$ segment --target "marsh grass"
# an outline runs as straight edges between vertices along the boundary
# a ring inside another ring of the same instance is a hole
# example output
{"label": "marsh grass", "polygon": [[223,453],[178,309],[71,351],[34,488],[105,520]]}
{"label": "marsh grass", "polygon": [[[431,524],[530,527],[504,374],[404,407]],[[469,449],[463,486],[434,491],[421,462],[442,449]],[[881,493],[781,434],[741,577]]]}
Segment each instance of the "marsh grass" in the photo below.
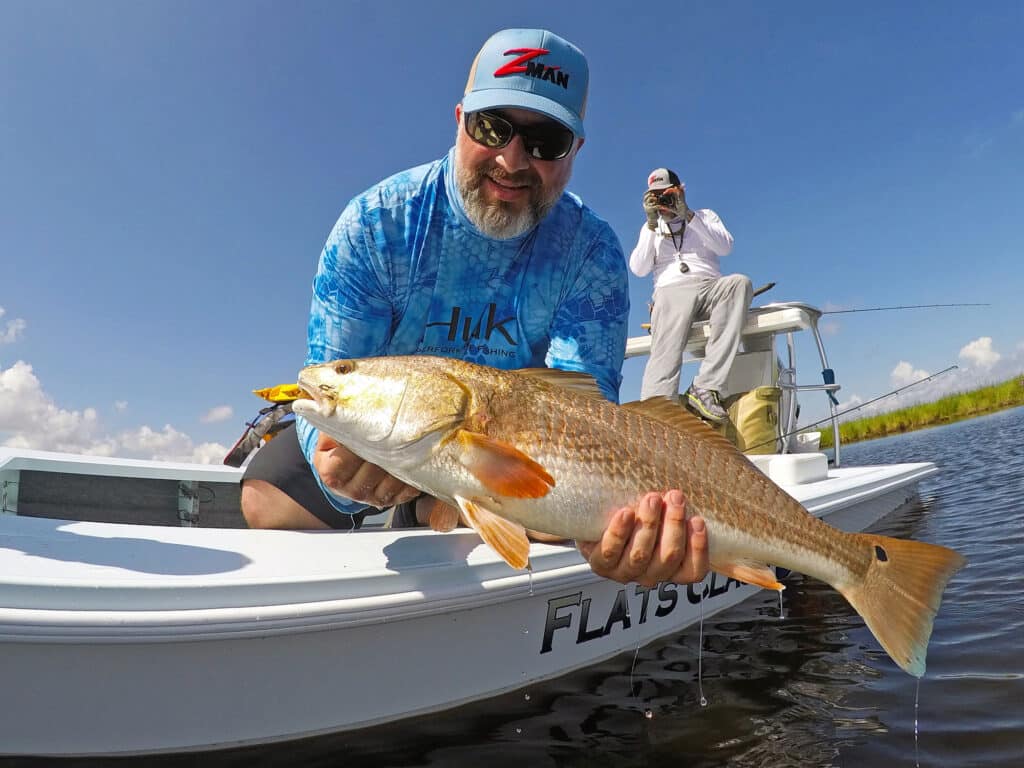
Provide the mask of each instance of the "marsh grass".
{"label": "marsh grass", "polygon": [[[1024,377],[1016,376],[1010,380],[971,391],[955,393],[930,403],[924,403],[877,415],[840,423],[840,438],[843,443],[852,443],[949,423],[982,415],[1008,408],[1024,405]],[[833,440],[832,429],[826,424],[821,427],[821,448],[831,447]]]}

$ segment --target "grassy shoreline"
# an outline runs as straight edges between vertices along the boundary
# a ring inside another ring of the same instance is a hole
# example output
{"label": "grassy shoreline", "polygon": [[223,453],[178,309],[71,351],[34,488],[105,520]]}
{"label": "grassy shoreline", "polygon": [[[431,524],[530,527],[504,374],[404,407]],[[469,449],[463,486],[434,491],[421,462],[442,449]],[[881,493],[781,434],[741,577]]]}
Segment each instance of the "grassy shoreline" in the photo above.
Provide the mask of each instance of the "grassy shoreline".
{"label": "grassy shoreline", "polygon": [[[845,444],[887,436],[950,423],[1024,405],[1024,376],[1016,376],[1006,381],[966,392],[952,394],[930,403],[924,403],[886,413],[840,423],[840,440]],[[821,448],[831,447],[833,442],[833,431],[826,425],[821,425]]]}

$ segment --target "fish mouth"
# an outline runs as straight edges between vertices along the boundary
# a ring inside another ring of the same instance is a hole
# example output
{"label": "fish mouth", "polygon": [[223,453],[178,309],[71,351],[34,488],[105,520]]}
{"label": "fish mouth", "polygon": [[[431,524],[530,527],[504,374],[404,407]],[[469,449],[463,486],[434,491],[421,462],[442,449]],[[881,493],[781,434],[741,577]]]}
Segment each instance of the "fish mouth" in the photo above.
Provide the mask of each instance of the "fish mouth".
{"label": "fish mouth", "polygon": [[[327,392],[327,388],[303,382],[300,379],[298,386],[301,392],[296,401],[304,400],[313,402],[322,415],[327,416],[332,416],[336,409],[336,401],[331,392]],[[300,411],[305,410],[300,407]]]}

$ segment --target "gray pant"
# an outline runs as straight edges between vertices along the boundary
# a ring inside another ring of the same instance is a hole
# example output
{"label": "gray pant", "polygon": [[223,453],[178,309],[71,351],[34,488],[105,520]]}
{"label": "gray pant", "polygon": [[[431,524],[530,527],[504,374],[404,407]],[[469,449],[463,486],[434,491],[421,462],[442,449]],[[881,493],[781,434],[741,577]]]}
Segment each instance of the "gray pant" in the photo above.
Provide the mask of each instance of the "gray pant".
{"label": "gray pant", "polygon": [[722,391],[737,351],[753,292],[750,279],[744,275],[734,274],[719,278],[691,279],[684,283],[667,286],[655,291],[651,323],[652,339],[651,350],[642,381],[641,400],[658,396],[676,397],[679,393],[679,381],[684,351],[693,320],[710,319],[710,336],[703,361],[692,383],[697,388]]}

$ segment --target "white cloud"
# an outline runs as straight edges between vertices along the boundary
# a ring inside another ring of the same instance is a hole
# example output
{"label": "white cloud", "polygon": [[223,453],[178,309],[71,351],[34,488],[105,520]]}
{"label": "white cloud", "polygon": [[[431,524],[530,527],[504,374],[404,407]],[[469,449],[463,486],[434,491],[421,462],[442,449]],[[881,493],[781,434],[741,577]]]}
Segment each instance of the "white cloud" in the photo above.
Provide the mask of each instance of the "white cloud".
{"label": "white cloud", "polygon": [[999,362],[1002,357],[992,346],[992,338],[985,336],[972,341],[962,347],[959,353],[960,358],[969,362],[983,369],[988,370],[992,368]]}
{"label": "white cloud", "polygon": [[93,442],[99,431],[98,415],[95,409],[89,408],[79,411],[60,408],[45,394],[38,379],[33,372],[32,366],[19,360],[6,370],[0,368],[0,433],[7,432],[13,433],[3,444],[29,448],[79,452]]}
{"label": "white cloud", "polygon": [[1011,115],[1011,124],[1017,126],[1024,126],[1024,108],[1014,111]]}
{"label": "white cloud", "polygon": [[220,405],[212,408],[199,418],[202,423],[216,423],[225,421],[229,419],[233,416],[233,408],[228,405]]}
{"label": "white cloud", "polygon": [[119,412],[123,412],[127,411],[128,407],[128,402],[123,400],[119,400],[114,402],[114,406],[115,410]]}
{"label": "white cloud", "polygon": [[191,448],[191,440],[184,434],[178,431],[168,424],[164,426],[163,430],[158,432],[147,426],[140,427],[133,431],[126,431],[119,434],[118,441],[125,449],[133,455],[146,455],[155,458],[166,458],[170,456],[180,456]]}
{"label": "white cloud", "polygon": [[7,447],[106,456],[219,464],[228,449],[215,443],[194,444],[190,437],[167,424],[160,432],[146,426],[112,435],[105,433],[95,408],[72,410],[59,407],[45,391],[30,364],[19,360],[7,369],[0,368],[0,444]]}
{"label": "white cloud", "polygon": [[819,322],[819,329],[822,334],[826,336],[835,336],[840,332],[841,324],[837,321],[830,320]]}
{"label": "white cloud", "polygon": [[186,460],[190,462],[204,464],[221,464],[228,451],[228,449],[218,443],[211,443],[207,442],[193,447],[190,457]]}
{"label": "white cloud", "polygon": [[835,313],[849,310],[855,308],[849,304],[844,304],[827,301],[821,307],[823,314]]}
{"label": "white cloud", "polygon": [[[20,318],[16,318],[8,321],[5,326],[0,326],[0,344],[9,344],[15,342],[21,335],[27,326],[26,321]],[[0,320],[6,314],[6,310],[0,306]]]}
{"label": "white cloud", "polygon": [[[864,402],[863,398],[857,394],[852,394],[849,398],[842,400],[836,408],[837,413],[842,414],[860,405]],[[864,414],[862,413],[863,409],[849,413],[847,416],[842,416],[839,420],[845,421],[862,417]]]}
{"label": "white cloud", "polygon": [[911,363],[904,361],[900,361],[890,373],[890,381],[894,387],[906,386],[929,376],[929,372],[922,369],[914,369]]}
{"label": "white cloud", "polygon": [[[1004,355],[993,351],[990,337],[983,337],[963,347],[960,356],[965,357],[965,351],[991,362],[990,368],[975,364],[970,367],[955,367],[951,370],[944,369],[932,374],[916,369],[908,362],[901,361],[890,374],[895,389],[930,375],[931,379],[917,383],[904,391],[885,396],[885,390],[869,395],[867,401],[880,397],[877,401],[863,407],[843,418],[844,421],[889,412],[921,403],[933,402],[945,396],[970,391],[1024,375],[1024,340],[1016,343],[1012,352]],[[811,423],[828,415],[818,398],[804,396],[800,399],[805,411],[800,424]],[[839,412],[858,406],[863,402],[861,396],[853,395],[836,407]],[[897,383],[899,377],[907,379],[905,384]]]}

